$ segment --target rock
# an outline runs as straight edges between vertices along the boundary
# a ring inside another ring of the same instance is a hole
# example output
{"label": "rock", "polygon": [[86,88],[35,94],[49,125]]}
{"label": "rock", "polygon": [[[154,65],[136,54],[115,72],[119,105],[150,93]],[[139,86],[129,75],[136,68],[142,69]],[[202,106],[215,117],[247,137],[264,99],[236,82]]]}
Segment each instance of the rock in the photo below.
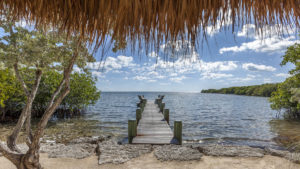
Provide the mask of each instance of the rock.
{"label": "rock", "polygon": [[283,157],[295,163],[298,163],[299,165],[300,161],[300,153],[289,153],[285,156]]}
{"label": "rock", "polygon": [[265,154],[275,156],[281,157],[285,157],[291,152],[283,150],[278,150],[270,148],[269,149],[268,147],[264,149],[265,153]]}
{"label": "rock", "polygon": [[110,138],[110,136],[94,136],[92,137],[81,137],[70,141],[69,144],[75,144],[82,143],[97,144],[100,142],[104,141]]}
{"label": "rock", "polygon": [[282,157],[287,159],[295,163],[300,163],[300,153],[291,152],[283,150],[278,150],[270,148],[265,148],[265,153],[269,155]]}
{"label": "rock", "polygon": [[221,156],[238,157],[262,157],[264,156],[264,152],[262,149],[249,147],[250,146],[239,146],[221,145],[199,145],[196,147],[193,148],[198,148],[198,150],[206,155],[213,156]]}
{"label": "rock", "polygon": [[98,144],[98,150],[96,150],[99,154],[99,164],[111,163],[116,164],[120,164],[130,160],[130,159],[135,158],[139,156],[144,154],[149,153],[153,150],[151,145],[135,145],[129,144],[119,145],[116,140],[112,139],[111,139],[109,140],[108,140]]}
{"label": "rock", "polygon": [[175,145],[163,145],[165,146],[160,146],[156,148],[155,147],[154,154],[158,160],[163,161],[169,161],[174,160],[183,161],[196,160],[200,160],[202,156],[202,152],[201,154],[197,149],[193,149],[189,147],[185,146]]}
{"label": "rock", "polygon": [[67,145],[61,144],[42,144],[40,150],[41,153],[48,153],[48,157],[51,158],[62,158],[60,157],[73,158],[80,159],[88,157],[92,155],[95,151],[96,146],[95,144],[81,143],[79,144],[71,144]]}
{"label": "rock", "polygon": [[265,148],[265,153],[269,155],[282,157],[295,163],[300,163],[300,153],[285,151],[287,150],[278,150],[270,148]]}

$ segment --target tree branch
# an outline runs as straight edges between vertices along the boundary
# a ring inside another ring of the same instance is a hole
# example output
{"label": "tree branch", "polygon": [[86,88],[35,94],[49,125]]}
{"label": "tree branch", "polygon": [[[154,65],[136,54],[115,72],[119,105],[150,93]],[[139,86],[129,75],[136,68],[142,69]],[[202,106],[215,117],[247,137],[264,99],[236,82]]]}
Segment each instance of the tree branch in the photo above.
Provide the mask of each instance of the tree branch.
{"label": "tree branch", "polygon": [[7,146],[4,146],[1,142],[0,145],[0,151],[3,155],[5,157],[11,161],[15,166],[19,166],[20,164],[21,159],[22,155],[23,154],[20,154],[12,152],[5,147]]}
{"label": "tree branch", "polygon": [[[42,136],[44,132],[44,130],[50,118],[53,114],[56,109],[61,103],[66,96],[67,96],[70,91],[70,75],[73,69],[73,67],[78,56],[78,54],[76,51],[69,62],[69,66],[64,69],[64,76],[62,81],[60,85],[57,89],[56,92],[54,92],[51,98],[55,98],[53,100],[55,102],[49,103],[49,104],[47,108],[38,125],[37,129],[33,138],[32,143],[30,148],[34,149],[38,149],[39,147],[39,141]],[[61,91],[63,87],[63,83],[65,87],[63,91]],[[54,100],[57,95],[58,96],[55,101]],[[59,93],[60,93],[59,96],[58,93]]]}
{"label": "tree branch", "polygon": [[[28,111],[27,112],[26,129],[27,138],[27,142],[31,142],[32,140],[31,123],[31,114],[32,104],[33,102],[39,87],[42,75],[42,71],[41,69],[37,69],[36,71],[35,82],[32,89],[30,96],[32,100],[31,105]],[[31,143],[27,143],[28,145]]]}
{"label": "tree branch", "polygon": [[[36,71],[36,77],[35,82],[30,94],[28,96],[27,94],[27,99],[25,107],[24,107],[16,125],[12,133],[7,139],[7,145],[12,151],[19,152],[20,154],[20,150],[17,148],[16,144],[16,140],[21,129],[22,128],[25,121],[27,118],[26,128],[26,132],[29,139],[26,140],[32,140],[31,133],[31,114],[32,104],[36,95],[40,82],[42,74],[42,70],[38,69]],[[26,141],[27,145],[29,144]]]}
{"label": "tree branch", "polygon": [[27,97],[28,96],[29,96],[30,93],[29,92],[27,86],[24,81],[20,74],[18,67],[18,62],[17,62],[13,65],[15,73],[18,80],[20,82],[23,89]]}

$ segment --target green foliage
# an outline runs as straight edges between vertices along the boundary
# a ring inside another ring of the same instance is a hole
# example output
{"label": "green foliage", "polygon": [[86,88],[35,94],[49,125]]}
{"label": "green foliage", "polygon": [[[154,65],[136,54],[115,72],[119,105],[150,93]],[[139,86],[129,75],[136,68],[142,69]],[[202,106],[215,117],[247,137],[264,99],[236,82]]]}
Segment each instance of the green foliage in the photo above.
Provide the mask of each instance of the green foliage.
{"label": "green foliage", "polygon": [[[89,105],[94,104],[100,97],[100,93],[95,86],[96,82],[96,78],[93,77],[90,72],[84,73],[80,73],[76,72],[71,74],[70,81],[71,89],[68,95],[61,104],[60,109],[67,111],[71,113],[75,111],[77,112],[82,110]],[[40,90],[38,92],[35,100],[33,104],[33,109],[35,117],[40,117],[44,111],[50,99],[51,95],[59,84],[61,79],[63,78],[61,74],[56,71],[49,71],[44,74],[41,80]]]}
{"label": "green foliage", "polygon": [[298,102],[290,100],[293,95],[291,89],[296,87],[299,86],[300,82],[300,80],[295,76],[292,77],[288,78],[282,83],[280,84],[279,85],[277,89],[272,95],[270,99],[271,104],[271,108],[276,110],[280,110],[284,109],[286,113],[286,117],[293,118],[300,118],[299,113],[300,108],[300,104]]}
{"label": "green foliage", "polygon": [[0,68],[0,107],[4,108],[5,106],[5,101],[6,101],[11,98],[16,91],[17,90],[16,85],[16,81],[14,77],[11,72],[7,69],[1,70]]}
{"label": "green foliage", "polygon": [[212,89],[202,90],[201,93],[212,93],[229,94],[243,95],[252,96],[257,96],[270,97],[272,92],[275,91],[278,85],[279,84],[264,84],[260,85],[248,86],[235,87],[216,89]]}
{"label": "green foliage", "polygon": [[[54,31],[44,32],[43,30],[29,29],[19,26],[10,21],[9,15],[0,18],[0,29],[4,31],[0,36],[0,94],[0,111],[5,113],[1,113],[17,118],[29,97],[35,97],[28,94],[33,88],[36,77],[36,72],[42,72],[42,79],[35,99],[34,99],[32,112],[33,116],[41,116],[47,105],[52,95],[63,78],[62,72],[69,64],[70,59],[75,55],[78,56],[75,63],[75,65],[85,72],[71,75],[71,91],[72,96],[68,97],[68,101],[63,102],[65,108],[70,109],[81,109],[99,98],[99,93],[96,89],[94,81],[95,81],[85,68],[86,63],[96,61],[90,53],[84,41],[80,41],[77,37],[71,35],[67,37],[66,35]],[[80,90],[87,91],[81,96],[77,96]],[[72,85],[76,82],[72,80],[78,80],[75,85]],[[90,92],[95,91],[94,95]],[[72,91],[76,91],[75,95]],[[17,71],[20,76],[17,76]],[[77,102],[73,101],[79,99]]]}
{"label": "green foliage", "polygon": [[68,109],[73,110],[78,110],[82,109],[91,104],[95,104],[95,102],[99,99],[100,95],[100,93],[97,89],[95,85],[96,83],[96,79],[92,77],[91,73],[76,73],[72,74],[71,79],[70,86],[71,84],[71,90],[69,94],[64,100],[62,104],[68,107]]}
{"label": "green foliage", "polygon": [[293,77],[288,78],[282,83],[279,85],[277,91],[273,93],[271,98],[270,99],[271,104],[271,108],[280,111],[280,110],[284,110],[285,114],[284,114],[286,118],[291,119],[300,119],[300,44],[295,44],[288,48],[284,56],[283,55],[283,60],[281,64],[282,66],[288,64],[286,63],[291,63],[295,65],[295,68],[290,71],[291,76]]}
{"label": "green foliage", "polygon": [[296,44],[298,43],[294,44],[294,45],[289,47],[286,52],[284,56],[283,57],[283,61],[281,62],[281,66],[288,64],[286,63],[291,63],[295,65],[295,68],[290,71],[291,76],[292,75],[296,75],[299,76],[300,74],[300,44]]}
{"label": "green foliage", "polygon": [[24,93],[22,89],[11,70],[6,68],[2,68],[4,69],[0,69],[0,98],[1,102],[0,109],[1,121],[9,112],[12,116],[16,117],[17,115],[11,112],[17,112],[21,110],[26,100]]}
{"label": "green foliage", "polygon": [[[16,26],[14,22],[10,22],[8,17],[4,19],[0,20],[0,28],[4,29],[4,34],[0,38],[0,59],[3,64],[8,68],[12,68],[16,64],[20,67],[29,69],[34,70],[38,69],[43,70],[48,70],[50,69],[62,71],[66,65],[68,65],[70,59],[76,51],[79,57],[76,62],[76,65],[80,68],[84,68],[87,62],[91,62],[95,61],[95,60],[88,50],[85,43],[81,42],[79,44],[78,38],[70,36],[67,39],[66,35],[60,34],[55,31],[49,32],[45,32],[41,30],[30,30],[20,26]],[[24,72],[25,74],[28,72]]]}
{"label": "green foliage", "polygon": [[[84,109],[89,105],[94,104],[100,98],[100,94],[95,85],[97,80],[89,73],[79,73],[77,72],[72,74],[70,79],[71,89],[69,95],[65,98],[60,107],[63,111],[70,113],[74,112],[74,111],[78,112]],[[4,70],[0,70],[0,82],[1,98],[3,102],[3,106],[0,106],[6,111],[6,115],[12,117],[18,117],[21,111],[26,99],[23,91],[18,82],[14,77],[12,71],[9,71],[9,68]],[[50,71],[44,72],[44,75],[41,80],[40,87],[37,94],[33,104],[32,113],[33,117],[41,117],[43,114],[50,99],[51,95],[59,84],[61,79],[63,78],[63,75],[57,71],[52,70]],[[31,77],[34,76],[34,71],[30,71],[30,76],[26,76],[25,80],[28,85]],[[4,92],[5,97],[1,97]]]}

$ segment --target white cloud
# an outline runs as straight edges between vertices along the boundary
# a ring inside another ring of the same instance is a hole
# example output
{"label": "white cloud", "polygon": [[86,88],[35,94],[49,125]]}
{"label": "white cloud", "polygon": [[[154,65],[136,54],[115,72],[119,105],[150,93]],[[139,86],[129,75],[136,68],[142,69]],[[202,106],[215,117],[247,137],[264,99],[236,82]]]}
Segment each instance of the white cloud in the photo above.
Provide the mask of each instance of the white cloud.
{"label": "white cloud", "polygon": [[82,71],[76,64],[73,68],[73,72],[76,72],[81,73]]}
{"label": "white cloud", "polygon": [[205,75],[207,79],[210,73],[212,77],[210,78],[219,78],[227,76],[228,77],[232,75],[221,73],[227,71],[232,71],[238,68],[237,61],[225,61],[207,62],[199,59],[199,54],[192,50],[191,46],[188,42],[184,42],[188,50],[182,49],[186,47],[181,47],[181,41],[176,43],[168,43],[161,46],[164,50],[169,50],[171,45],[175,45],[175,50],[174,48],[176,54],[184,54],[184,57],[178,56],[177,58],[173,57],[173,61],[165,60],[161,56],[157,57],[156,63],[139,65],[135,67],[130,68],[130,72],[139,72],[139,76],[143,76],[141,77],[135,77],[134,80],[141,79],[146,79],[142,77],[147,77],[147,80],[158,80],[165,79],[170,76],[169,80],[179,83],[186,78],[186,75],[199,74],[199,73]]}
{"label": "white cloud", "polygon": [[284,73],[277,73],[279,74],[275,74],[275,76],[280,77],[287,78],[291,76],[290,74]]}
{"label": "white cloud", "polygon": [[92,75],[97,77],[98,78],[105,78],[105,75],[102,73],[104,72],[92,71]]}
{"label": "white cloud", "polygon": [[218,20],[216,21],[215,26],[209,25],[210,26],[206,26],[206,31],[207,35],[212,36],[213,36],[221,31],[221,29],[232,24],[232,15],[231,17],[232,12],[230,8],[224,15],[222,10],[221,13],[220,11],[219,18],[223,18],[223,17],[225,18],[224,21]]}
{"label": "white cloud", "polygon": [[138,80],[141,81],[145,80],[149,80],[149,78],[144,76],[137,76],[133,77],[134,80]]}
{"label": "white cloud", "polygon": [[147,81],[152,83],[154,82],[156,82],[158,81],[154,79],[151,79]]}
{"label": "white cloud", "polygon": [[24,28],[28,26],[30,26],[25,20],[21,20],[15,23],[17,27],[18,26],[23,27]]}
{"label": "white cloud", "polygon": [[174,77],[170,78],[170,82],[171,81],[178,83],[181,83],[182,81],[183,80],[187,78],[184,76],[180,76],[178,77]]}
{"label": "white cloud", "polygon": [[263,79],[264,83],[272,83],[273,82],[271,78],[265,78]]}
{"label": "white cloud", "polygon": [[256,76],[248,74],[247,75],[246,77],[234,77],[229,79],[231,82],[235,83],[246,82],[254,80]]}
{"label": "white cloud", "polygon": [[133,57],[129,56],[123,56],[121,55],[116,57],[110,57],[106,58],[106,60],[102,62],[95,62],[87,63],[87,64],[86,68],[92,70],[97,70],[104,69],[106,71],[110,71],[115,70],[115,73],[117,73],[119,72],[115,69],[121,69],[127,67],[133,67],[137,64],[134,64],[133,59]]}
{"label": "white cloud", "polygon": [[[260,31],[256,31],[255,25],[251,24],[248,24],[243,26],[242,30],[237,33],[238,38],[239,37],[245,37],[249,38],[254,39],[253,41],[249,42],[242,43],[242,44],[238,46],[224,47],[219,50],[219,53],[222,54],[226,52],[239,52],[252,51],[256,52],[281,53],[285,51],[288,46],[292,45],[297,42],[300,42],[299,40],[297,40],[295,36],[288,36],[289,34],[293,34],[296,32],[296,28],[292,28],[285,26],[280,25],[268,26],[264,26]],[[279,35],[278,30],[278,28],[280,27],[284,30]]]}
{"label": "white cloud", "polygon": [[272,53],[276,52],[280,52],[280,53],[284,52],[287,48],[287,47],[292,45],[299,41],[295,39],[295,36],[290,36],[292,37],[282,38],[277,37],[267,38],[263,40],[257,39],[251,42],[243,43],[239,46],[227,47],[221,48],[219,51],[220,54],[222,54],[226,52],[242,52],[250,50],[257,52],[272,52]]}
{"label": "white cloud", "polygon": [[159,74],[159,73],[155,71],[152,71],[148,72],[148,75],[151,76],[158,76]]}
{"label": "white cloud", "polygon": [[237,36],[242,37],[250,37],[254,38],[255,36],[255,25],[253,24],[247,24],[243,26],[242,30],[237,33]]}
{"label": "white cloud", "polygon": [[233,75],[232,74],[218,73],[211,73],[207,72],[202,74],[201,73],[202,77],[201,79],[213,79],[226,78],[233,77]]}
{"label": "white cloud", "polygon": [[262,65],[251,63],[244,63],[242,66],[243,69],[251,71],[269,71],[271,72],[276,70],[277,69],[271,66]]}
{"label": "white cloud", "polygon": [[159,75],[153,78],[161,79],[164,79],[166,77],[162,75]]}

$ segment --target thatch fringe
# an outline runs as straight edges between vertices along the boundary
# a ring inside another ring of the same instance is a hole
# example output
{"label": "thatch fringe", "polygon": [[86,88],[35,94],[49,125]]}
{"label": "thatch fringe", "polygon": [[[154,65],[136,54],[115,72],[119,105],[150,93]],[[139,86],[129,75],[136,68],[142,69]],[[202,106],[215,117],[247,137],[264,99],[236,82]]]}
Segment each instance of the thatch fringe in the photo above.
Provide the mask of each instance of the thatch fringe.
{"label": "thatch fringe", "polygon": [[[95,42],[99,45],[103,43],[105,37],[109,34],[133,41],[142,40],[146,42],[146,45],[153,44],[157,46],[160,42],[173,41],[179,38],[184,38],[190,40],[194,43],[199,34],[205,35],[207,26],[223,26],[230,15],[232,26],[237,25],[241,26],[248,23],[254,23],[258,29],[265,25],[283,24],[299,28],[300,12],[300,0],[0,0],[0,12],[4,12],[8,8],[16,19],[25,19],[34,23],[35,25],[44,27],[50,24],[56,27],[60,30],[64,30],[71,34],[80,34],[81,37],[88,38],[90,42]],[[283,29],[279,27],[279,32]]]}

